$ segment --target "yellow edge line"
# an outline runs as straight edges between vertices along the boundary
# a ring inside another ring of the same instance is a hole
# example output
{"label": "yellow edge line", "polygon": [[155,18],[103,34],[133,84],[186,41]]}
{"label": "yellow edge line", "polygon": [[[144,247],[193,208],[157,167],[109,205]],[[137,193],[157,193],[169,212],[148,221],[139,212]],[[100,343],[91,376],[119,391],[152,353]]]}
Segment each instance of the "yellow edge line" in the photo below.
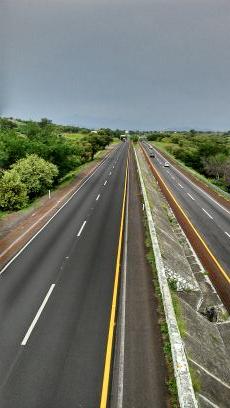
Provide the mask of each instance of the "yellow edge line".
{"label": "yellow edge line", "polygon": [[[153,168],[159,178],[171,197],[177,206],[180,210],[183,215],[186,219],[186,220],[193,230],[213,260],[220,271],[228,282],[229,284],[230,282],[230,278],[221,266],[218,261],[209,248],[197,230],[188,218],[184,211],[171,192],[156,169],[149,159],[148,161]],[[144,149],[145,155],[147,155],[147,154]],[[142,145],[141,148],[143,149]]]}
{"label": "yellow edge line", "polygon": [[119,281],[120,269],[121,254],[123,234],[123,230],[125,211],[125,207],[127,188],[128,161],[128,157],[127,159],[125,181],[123,197],[122,213],[121,218],[119,238],[118,249],[116,263],[115,276],[113,294],[111,310],[109,329],[108,336],[106,354],[104,370],[102,389],[101,396],[100,408],[106,408],[107,404],[109,384],[111,363],[114,333],[115,323],[116,308],[118,291],[118,285]]}

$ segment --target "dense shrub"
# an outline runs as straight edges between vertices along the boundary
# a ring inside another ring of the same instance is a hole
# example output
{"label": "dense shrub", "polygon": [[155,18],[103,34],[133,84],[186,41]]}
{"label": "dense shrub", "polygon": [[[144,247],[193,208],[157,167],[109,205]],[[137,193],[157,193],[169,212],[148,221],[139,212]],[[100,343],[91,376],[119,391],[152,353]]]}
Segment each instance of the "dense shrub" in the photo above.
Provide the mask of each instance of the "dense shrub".
{"label": "dense shrub", "polygon": [[16,210],[20,209],[24,207],[28,204],[28,198],[26,185],[22,182],[18,173],[14,170],[9,170],[4,172],[2,177],[0,180],[0,208],[3,210]]}
{"label": "dense shrub", "polygon": [[[94,158],[95,154],[107,146],[119,132],[108,129],[102,129],[92,134],[89,129],[72,126],[62,126],[53,124],[52,121],[46,118],[42,118],[40,122],[26,121],[19,120],[15,121],[11,118],[0,118],[0,167],[1,199],[0,206],[2,209],[13,210],[22,208],[27,204],[29,200],[46,192],[54,183],[58,183],[63,178],[82,164]],[[76,132],[77,130],[84,136],[76,139],[66,136],[64,133]]]}
{"label": "dense shrub", "polygon": [[54,181],[58,174],[58,168],[53,164],[48,162],[34,154],[33,155],[29,155],[25,158],[21,159],[12,166],[12,170],[18,174],[21,182],[25,184],[28,194],[30,198],[45,193],[52,185]]}

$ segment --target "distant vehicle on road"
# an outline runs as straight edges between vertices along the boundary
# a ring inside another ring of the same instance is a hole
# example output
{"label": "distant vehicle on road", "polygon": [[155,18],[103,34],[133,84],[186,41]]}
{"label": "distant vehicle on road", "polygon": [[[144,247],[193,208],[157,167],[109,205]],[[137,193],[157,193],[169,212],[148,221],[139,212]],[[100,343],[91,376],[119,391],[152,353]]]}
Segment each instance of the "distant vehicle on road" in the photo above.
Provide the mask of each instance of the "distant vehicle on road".
{"label": "distant vehicle on road", "polygon": [[155,157],[155,156],[154,152],[151,151],[149,155],[149,157]]}
{"label": "distant vehicle on road", "polygon": [[164,167],[169,167],[169,163],[167,162],[165,162],[164,165]]}

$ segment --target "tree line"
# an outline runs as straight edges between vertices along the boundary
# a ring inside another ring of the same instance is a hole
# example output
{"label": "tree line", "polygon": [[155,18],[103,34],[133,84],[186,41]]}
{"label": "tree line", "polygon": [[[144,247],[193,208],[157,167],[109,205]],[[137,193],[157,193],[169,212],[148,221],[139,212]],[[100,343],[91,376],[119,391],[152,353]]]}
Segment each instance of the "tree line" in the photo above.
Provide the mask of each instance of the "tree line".
{"label": "tree line", "polygon": [[[96,133],[90,133],[89,129],[82,128],[71,126],[61,126],[53,124],[49,119],[44,118],[39,122],[15,120],[4,118],[0,118],[0,210],[17,210],[25,207],[37,197],[45,193],[52,187],[59,184],[68,173],[74,170],[81,165],[93,159],[96,153],[109,145],[117,134],[109,129],[102,129]],[[78,139],[69,139],[63,134],[80,132],[82,136]]]}
{"label": "tree line", "polygon": [[153,141],[161,142],[165,149],[177,159],[198,172],[203,175],[210,178],[213,183],[225,191],[230,192],[230,132],[220,133],[197,132],[193,129],[190,131],[181,133],[167,132],[169,133],[152,132],[147,135],[148,140]]}

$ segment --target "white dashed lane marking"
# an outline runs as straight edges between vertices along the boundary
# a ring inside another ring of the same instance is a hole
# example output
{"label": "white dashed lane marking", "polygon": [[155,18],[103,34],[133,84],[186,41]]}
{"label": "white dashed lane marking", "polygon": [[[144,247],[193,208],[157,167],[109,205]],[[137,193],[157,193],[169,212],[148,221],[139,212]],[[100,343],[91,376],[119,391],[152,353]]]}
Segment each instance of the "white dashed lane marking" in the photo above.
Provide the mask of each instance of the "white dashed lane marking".
{"label": "white dashed lane marking", "polygon": [[55,284],[52,284],[49,290],[40,307],[38,310],[38,311],[27,332],[24,338],[21,343],[22,346],[24,346],[26,345],[29,338],[40,316],[51,294],[55,286]]}
{"label": "white dashed lane marking", "polygon": [[84,221],[77,235],[79,237],[81,234],[85,226],[86,222],[87,221]]}
{"label": "white dashed lane marking", "polygon": [[194,202],[195,200],[191,194],[189,193],[186,194],[189,196]]}
{"label": "white dashed lane marking", "polygon": [[104,183],[104,187],[107,183],[107,179]]}
{"label": "white dashed lane marking", "polygon": [[99,193],[96,199],[96,201],[100,198],[100,194]]}
{"label": "white dashed lane marking", "polygon": [[230,239],[230,234],[229,233],[225,231],[225,233]]}
{"label": "white dashed lane marking", "polygon": [[214,219],[213,218],[203,207],[202,209],[210,219]]}

